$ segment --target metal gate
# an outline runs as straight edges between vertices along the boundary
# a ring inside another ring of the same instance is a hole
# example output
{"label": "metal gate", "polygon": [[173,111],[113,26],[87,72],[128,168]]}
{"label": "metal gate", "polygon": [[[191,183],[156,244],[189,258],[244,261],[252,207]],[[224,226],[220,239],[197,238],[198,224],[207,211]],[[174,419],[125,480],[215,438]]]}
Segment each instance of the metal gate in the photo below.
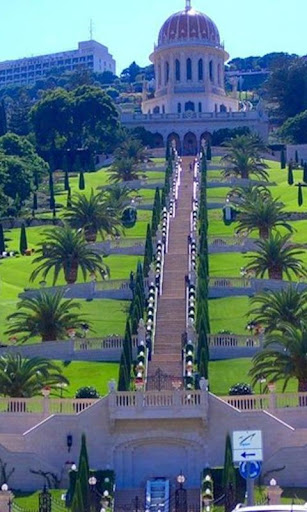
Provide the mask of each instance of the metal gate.
{"label": "metal gate", "polygon": [[162,372],[161,368],[158,368],[154,375],[147,377],[147,391],[162,391],[166,390],[171,391],[184,389],[184,381],[183,377],[180,377],[167,374]]}

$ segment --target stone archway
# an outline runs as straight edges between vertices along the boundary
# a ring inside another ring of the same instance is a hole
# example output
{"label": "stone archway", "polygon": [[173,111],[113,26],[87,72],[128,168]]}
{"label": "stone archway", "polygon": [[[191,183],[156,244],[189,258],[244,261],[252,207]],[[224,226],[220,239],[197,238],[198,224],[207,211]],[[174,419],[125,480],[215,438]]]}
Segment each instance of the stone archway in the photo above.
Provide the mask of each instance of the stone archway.
{"label": "stone archway", "polygon": [[164,146],[164,140],[163,135],[157,132],[153,134],[153,147],[156,148],[163,148]]}
{"label": "stone archway", "polygon": [[200,147],[202,147],[204,139],[205,140],[206,144],[209,140],[211,144],[212,142],[212,134],[209,132],[203,132],[200,137]]}
{"label": "stone archway", "polygon": [[197,139],[195,134],[191,132],[188,132],[185,136],[183,142],[183,155],[186,156],[193,156],[197,155],[198,147]]}
{"label": "stone archway", "polygon": [[175,141],[176,148],[179,155],[181,154],[181,144],[180,137],[177,133],[173,132],[169,134],[167,138],[167,145],[170,146],[173,140],[174,141]]}

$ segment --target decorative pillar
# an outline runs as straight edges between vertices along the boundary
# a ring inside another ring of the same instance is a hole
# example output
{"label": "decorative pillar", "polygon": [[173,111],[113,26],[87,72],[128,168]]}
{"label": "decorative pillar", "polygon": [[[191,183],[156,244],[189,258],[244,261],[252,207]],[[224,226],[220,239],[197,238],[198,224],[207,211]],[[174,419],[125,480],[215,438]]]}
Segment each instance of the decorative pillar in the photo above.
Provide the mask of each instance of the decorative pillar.
{"label": "decorative pillar", "polygon": [[275,479],[271,479],[270,484],[267,488],[267,496],[269,505],[280,505],[281,501],[281,496],[283,492],[283,489],[279,486],[278,486],[276,481]]}
{"label": "decorative pillar", "polygon": [[1,487],[0,496],[0,511],[3,512],[11,512],[13,508],[13,501],[14,497],[13,493],[9,490],[8,486],[5,482]]}

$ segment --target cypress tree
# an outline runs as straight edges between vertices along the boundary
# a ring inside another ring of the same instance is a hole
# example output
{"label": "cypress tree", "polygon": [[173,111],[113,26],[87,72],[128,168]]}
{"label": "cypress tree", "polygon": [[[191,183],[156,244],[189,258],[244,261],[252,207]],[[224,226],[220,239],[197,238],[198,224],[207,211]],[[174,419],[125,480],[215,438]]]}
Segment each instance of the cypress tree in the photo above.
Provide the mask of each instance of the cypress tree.
{"label": "cypress tree", "polygon": [[206,350],[205,348],[202,348],[200,354],[200,359],[198,365],[198,370],[199,376],[200,378],[204,377],[207,381],[208,379],[208,365],[209,363],[207,355]]}
{"label": "cypress tree", "polygon": [[85,188],[85,183],[84,172],[82,171],[80,171],[79,176],[79,190],[84,190]]}
{"label": "cypress tree", "polygon": [[78,479],[80,483],[84,510],[88,510],[89,500],[89,485],[88,481],[89,477],[89,471],[87,465],[87,463],[84,457],[82,457],[80,464],[78,468]]}
{"label": "cypress tree", "polygon": [[231,440],[229,434],[227,434],[225,448],[224,466],[223,475],[223,484],[225,496],[225,512],[230,512],[235,508],[236,500],[236,471],[233,462],[233,458]]}
{"label": "cypress tree", "polygon": [[141,294],[143,298],[141,302],[144,303],[145,303],[145,295],[144,280],[144,276],[143,267],[140,261],[139,260],[137,265],[136,280],[136,287],[139,286],[141,291]]}
{"label": "cypress tree", "polygon": [[7,132],[7,123],[6,110],[4,100],[2,100],[0,104],[0,136],[2,136],[6,134]]}
{"label": "cypress tree", "polygon": [[80,172],[82,171],[82,167],[80,155],[78,154],[77,153],[74,164],[74,168],[75,172],[81,173]]}
{"label": "cypress tree", "polygon": [[64,180],[64,190],[67,191],[68,191],[70,187],[69,182],[69,177],[68,170],[65,171]]}
{"label": "cypress tree", "polygon": [[87,448],[86,441],[86,436],[83,432],[81,439],[81,445],[79,457],[78,469],[79,469],[82,461],[82,459],[84,459],[86,464],[87,471],[89,474],[89,464]]}
{"label": "cypress tree", "polygon": [[165,157],[166,161],[168,161],[170,157],[171,153],[170,148],[170,146],[167,142],[166,147],[166,153]]}
{"label": "cypress tree", "polygon": [[162,188],[161,197],[161,212],[166,205],[166,202],[165,187]]}
{"label": "cypress tree", "polygon": [[76,485],[78,478],[78,472],[73,470],[70,470],[69,473],[69,487],[66,496],[66,506],[69,507],[71,506],[74,496],[76,487]]}
{"label": "cypress tree", "polygon": [[24,255],[28,247],[27,245],[27,241],[26,228],[24,222],[21,227],[20,237],[20,241],[19,246],[20,254]]}
{"label": "cypress tree", "polygon": [[207,154],[203,153],[201,161],[201,170],[203,174],[206,173],[207,169],[207,162],[206,155]]}
{"label": "cypress tree", "polygon": [[144,261],[143,268],[144,272],[144,276],[147,277],[150,269],[150,266],[153,260],[153,247],[151,231],[150,225],[148,223],[147,227],[146,240],[145,244]]}
{"label": "cypress tree", "polygon": [[49,203],[50,210],[54,210],[55,208],[55,202],[54,191],[53,186],[50,190],[50,194]]}
{"label": "cypress tree", "polygon": [[67,194],[67,198],[66,207],[69,208],[70,208],[72,203],[71,202],[71,188],[69,188]]}
{"label": "cypress tree", "polygon": [[206,157],[208,161],[211,161],[212,159],[212,153],[211,142],[209,138],[207,142]]}
{"label": "cypress tree", "polygon": [[34,185],[36,190],[38,190],[39,186],[39,177],[38,172],[34,172]]}
{"label": "cypress tree", "polygon": [[286,167],[286,162],[285,151],[283,148],[281,151],[280,161],[281,165],[281,169],[285,169]]}
{"label": "cypress tree", "polygon": [[156,211],[156,216],[158,224],[160,223],[161,217],[161,204],[160,191],[159,187],[156,187],[154,199],[154,205],[153,207]]}
{"label": "cypress tree", "polygon": [[294,183],[293,170],[292,164],[290,163],[289,163],[288,168],[288,183],[291,187]]}
{"label": "cypress tree", "polygon": [[133,358],[132,349],[132,338],[130,324],[129,317],[126,322],[126,327],[125,332],[123,349],[127,363],[128,367],[131,367]]}
{"label": "cypress tree", "polygon": [[73,499],[72,498],[71,512],[85,512],[83,499],[82,494],[81,484],[79,479],[77,479],[74,492]]}
{"label": "cypress tree", "polygon": [[307,162],[304,163],[303,176],[303,182],[306,183],[307,183]]}
{"label": "cypress tree", "polygon": [[303,204],[303,196],[302,185],[300,182],[298,185],[298,206],[302,206]]}
{"label": "cypress tree", "polygon": [[298,164],[299,162],[298,152],[296,149],[295,154],[295,163]]}
{"label": "cypress tree", "polygon": [[96,169],[94,154],[91,152],[89,156],[89,161],[88,165],[89,171],[94,172]]}
{"label": "cypress tree", "polygon": [[0,256],[4,251],[5,253],[5,240],[3,226],[4,225],[0,224]]}
{"label": "cypress tree", "polygon": [[118,385],[118,391],[128,391],[128,390],[130,386],[130,370],[128,375],[128,370],[126,361],[124,351],[122,351],[120,362],[119,370]]}
{"label": "cypress tree", "polygon": [[133,300],[132,304],[130,316],[131,328],[132,334],[136,335],[137,334],[138,326],[140,318],[138,305],[135,300],[134,302]]}
{"label": "cypress tree", "polygon": [[38,209],[38,205],[37,194],[35,191],[33,194],[33,204],[32,208],[33,210],[37,210]]}

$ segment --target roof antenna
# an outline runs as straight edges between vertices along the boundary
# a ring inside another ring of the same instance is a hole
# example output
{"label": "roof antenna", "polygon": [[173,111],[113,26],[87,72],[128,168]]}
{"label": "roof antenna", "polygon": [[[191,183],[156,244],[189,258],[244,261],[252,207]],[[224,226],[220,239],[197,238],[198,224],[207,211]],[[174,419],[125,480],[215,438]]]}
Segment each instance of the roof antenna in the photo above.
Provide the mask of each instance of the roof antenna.
{"label": "roof antenna", "polygon": [[93,38],[93,19],[90,19],[90,24],[89,28],[90,34],[90,39],[92,42]]}
{"label": "roof antenna", "polygon": [[191,9],[191,0],[186,0],[186,11],[192,10]]}

